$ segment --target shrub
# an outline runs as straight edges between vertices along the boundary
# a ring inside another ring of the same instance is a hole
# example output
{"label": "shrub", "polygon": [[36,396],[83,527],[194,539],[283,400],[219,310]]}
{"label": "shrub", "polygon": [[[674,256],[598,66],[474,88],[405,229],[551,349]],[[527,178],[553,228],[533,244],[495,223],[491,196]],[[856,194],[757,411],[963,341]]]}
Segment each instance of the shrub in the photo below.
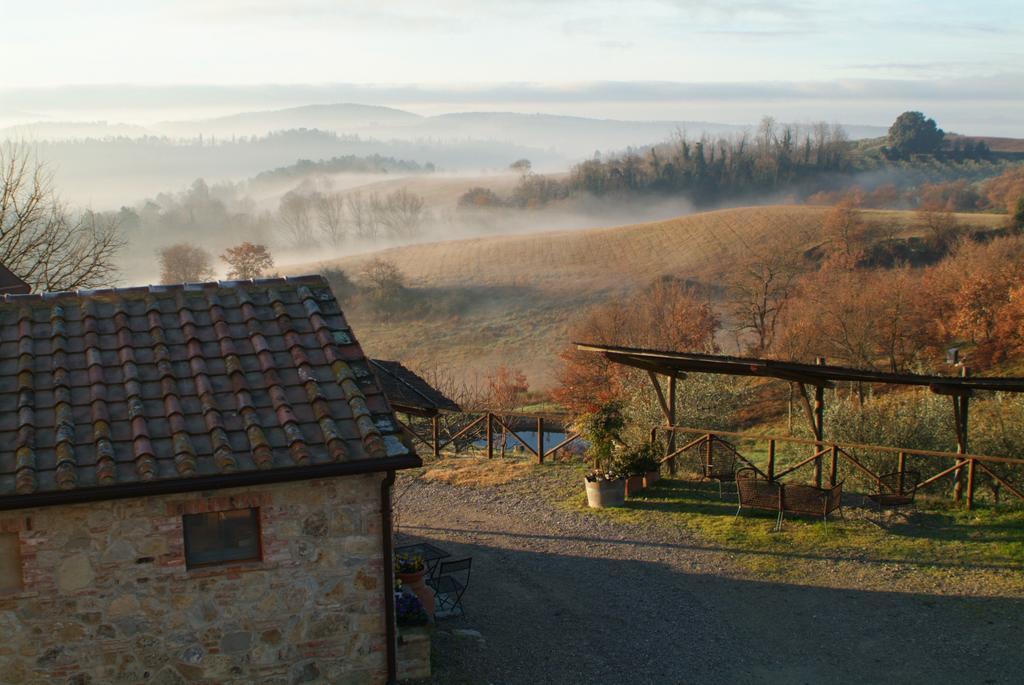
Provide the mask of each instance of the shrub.
{"label": "shrub", "polygon": [[214,275],[211,254],[200,247],[187,243],[178,243],[164,248],[158,252],[161,268],[161,283],[166,284],[200,282],[212,279]]}
{"label": "shrub", "polygon": [[351,280],[346,272],[341,269],[332,267],[321,269],[321,273],[327,281],[339,304],[344,304],[356,293],[358,289],[355,283]]}
{"label": "shrub", "polygon": [[641,475],[658,470],[659,466],[656,448],[648,442],[643,442],[637,446],[620,450],[615,457],[613,471],[622,476],[632,476]]}
{"label": "shrub", "polygon": [[[948,397],[922,391],[896,392],[876,397],[868,396],[861,406],[857,396],[832,393],[825,399],[825,440],[938,451],[955,451],[956,443],[951,404]],[[893,452],[858,449],[849,452],[866,467],[878,474],[896,471],[897,457]],[[875,487],[866,482],[863,473],[841,460],[846,475],[869,489]],[[930,468],[927,462],[921,462],[922,471]],[[915,468],[912,456],[908,468]],[[805,427],[803,437],[811,437]]]}

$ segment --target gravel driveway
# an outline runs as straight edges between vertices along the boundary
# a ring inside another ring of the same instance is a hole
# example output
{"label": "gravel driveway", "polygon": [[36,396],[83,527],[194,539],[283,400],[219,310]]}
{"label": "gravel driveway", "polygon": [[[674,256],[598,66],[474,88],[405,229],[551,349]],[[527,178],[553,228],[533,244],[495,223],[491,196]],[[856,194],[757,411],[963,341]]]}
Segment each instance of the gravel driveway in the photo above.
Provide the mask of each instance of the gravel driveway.
{"label": "gravel driveway", "polygon": [[956,596],[953,591],[965,585],[879,562],[793,559],[807,571],[807,580],[788,583],[756,581],[743,576],[743,551],[719,549],[675,532],[606,521],[554,507],[522,488],[467,488],[400,478],[395,492],[400,544],[427,539],[459,556],[473,556],[473,575],[465,599],[466,617],[442,620],[435,627],[434,683],[459,684],[684,683],[1020,683],[1024,666],[1020,637],[1024,621],[1024,597]]}

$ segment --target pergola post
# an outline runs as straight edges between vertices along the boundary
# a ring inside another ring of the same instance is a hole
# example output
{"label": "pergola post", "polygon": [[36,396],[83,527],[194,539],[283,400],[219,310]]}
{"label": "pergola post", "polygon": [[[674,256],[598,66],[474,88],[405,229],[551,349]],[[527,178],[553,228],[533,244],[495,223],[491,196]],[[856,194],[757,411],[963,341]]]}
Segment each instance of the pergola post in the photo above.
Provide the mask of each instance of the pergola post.
{"label": "pergola post", "polygon": [[[818,385],[815,389],[814,422],[815,432],[815,436],[818,441],[823,440],[824,393],[824,386]],[[814,479],[816,487],[821,487],[822,481],[822,456],[820,455],[815,459],[814,466]],[[815,448],[820,452],[822,446],[820,444]]]}
{"label": "pergola post", "polygon": [[[669,396],[668,403],[669,407],[668,420],[670,425],[675,429],[676,423],[676,405],[677,391],[676,384],[678,379],[672,374],[669,378]],[[676,441],[676,435],[674,430],[669,432],[668,443],[668,450],[670,454],[675,451]],[[675,473],[675,460],[673,460],[671,469],[673,474]]]}
{"label": "pergola post", "polygon": [[[824,385],[820,384],[816,386],[815,397],[815,414],[816,436],[819,441],[824,439]],[[822,457],[819,455],[815,462],[815,485],[821,488],[822,480]],[[825,357],[820,356],[816,358],[816,364],[822,366],[826,364]],[[821,446],[817,448],[820,453]]]}

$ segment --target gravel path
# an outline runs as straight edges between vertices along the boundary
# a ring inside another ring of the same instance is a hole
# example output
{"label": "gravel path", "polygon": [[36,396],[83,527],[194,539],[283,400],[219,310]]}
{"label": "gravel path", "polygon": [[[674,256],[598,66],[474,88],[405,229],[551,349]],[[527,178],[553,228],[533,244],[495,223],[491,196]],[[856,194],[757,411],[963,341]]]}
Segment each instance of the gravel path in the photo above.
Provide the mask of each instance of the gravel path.
{"label": "gravel path", "polygon": [[672,531],[606,521],[552,506],[522,488],[462,488],[402,478],[395,489],[400,544],[427,539],[460,556],[473,556],[473,575],[464,602],[467,616],[440,621],[435,628],[434,684],[688,683],[1020,683],[1024,664],[1019,638],[1024,621],[1024,597],[956,596],[947,585],[965,587],[897,565],[874,562],[794,559],[808,575],[797,583],[763,582],[744,577],[744,552],[717,548]]}

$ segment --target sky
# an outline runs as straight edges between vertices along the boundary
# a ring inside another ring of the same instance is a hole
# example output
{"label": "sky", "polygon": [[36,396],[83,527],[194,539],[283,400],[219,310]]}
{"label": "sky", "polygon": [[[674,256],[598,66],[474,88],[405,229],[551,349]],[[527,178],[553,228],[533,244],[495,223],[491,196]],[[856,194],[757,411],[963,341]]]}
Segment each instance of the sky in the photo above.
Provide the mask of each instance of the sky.
{"label": "sky", "polygon": [[[0,0],[0,44],[4,45],[5,67],[0,74],[0,113],[57,116],[75,112],[131,115],[177,105],[210,111],[258,103],[292,104],[304,94],[329,99],[351,94],[370,104],[402,105],[421,113],[473,108],[586,114],[619,118],[685,118],[741,123],[769,113],[781,118],[832,119],[868,124],[887,123],[903,109],[918,108],[979,133],[1024,134],[1024,10],[1021,1],[838,2],[674,0],[588,1],[500,0],[361,1],[289,0],[131,0]],[[106,95],[106,110],[88,97],[90,89]],[[121,86],[119,94],[96,87]]]}

